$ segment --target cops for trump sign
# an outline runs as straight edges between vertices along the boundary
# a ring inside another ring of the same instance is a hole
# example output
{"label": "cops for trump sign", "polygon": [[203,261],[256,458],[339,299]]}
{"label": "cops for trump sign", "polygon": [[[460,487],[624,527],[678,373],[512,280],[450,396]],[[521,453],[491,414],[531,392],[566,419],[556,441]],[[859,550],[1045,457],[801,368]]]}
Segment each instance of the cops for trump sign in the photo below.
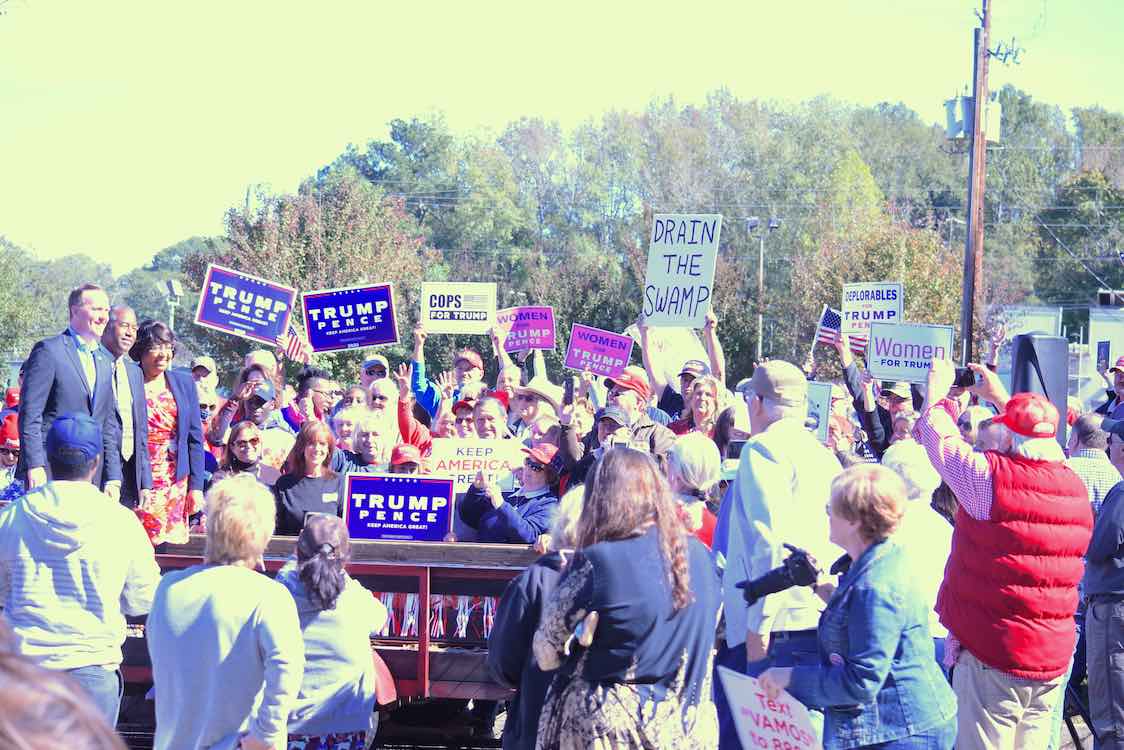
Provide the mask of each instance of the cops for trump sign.
{"label": "cops for trump sign", "polygon": [[207,269],[194,321],[198,325],[275,346],[283,334],[287,334],[289,320],[297,294],[295,289],[235,270],[212,264]]}
{"label": "cops for trump sign", "polygon": [[903,322],[903,285],[899,282],[863,282],[843,285],[842,306],[842,332],[852,336],[856,335],[867,341],[871,324],[875,322],[898,323]]}
{"label": "cops for trump sign", "polygon": [[642,311],[648,326],[682,326],[692,328],[703,328],[706,314],[709,309],[721,228],[721,214],[657,214],[653,220],[649,249],[646,278],[642,302]]}
{"label": "cops for trump sign", "polygon": [[387,283],[307,292],[302,295],[302,306],[309,343],[315,352],[322,352],[371,347],[376,345],[397,343],[398,338],[391,284]]}
{"label": "cops for trump sign", "polygon": [[948,359],[952,353],[954,330],[951,325],[897,324],[875,322],[871,325],[867,356],[868,369],[873,377],[884,380],[917,383],[926,382],[932,359]]}
{"label": "cops for trump sign", "polygon": [[497,292],[495,283],[441,282],[424,282],[422,286],[421,313],[420,322],[429,333],[449,333],[486,334],[496,322],[496,304]]}
{"label": "cops for trump sign", "polygon": [[424,476],[391,474],[348,474],[346,479],[347,505],[346,518],[351,539],[426,541],[442,541],[451,530],[453,498],[453,479]]}

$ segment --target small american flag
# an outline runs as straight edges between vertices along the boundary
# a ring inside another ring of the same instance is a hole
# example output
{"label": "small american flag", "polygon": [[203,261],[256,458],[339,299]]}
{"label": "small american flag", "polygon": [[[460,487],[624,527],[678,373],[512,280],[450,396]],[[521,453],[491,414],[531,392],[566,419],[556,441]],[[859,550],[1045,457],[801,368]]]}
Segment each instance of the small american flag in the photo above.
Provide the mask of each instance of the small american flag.
{"label": "small american flag", "polygon": [[300,334],[294,326],[290,322],[286,338],[281,342],[286,357],[294,361],[308,364],[311,359],[311,355],[310,346]]}
{"label": "small american flag", "polygon": [[[825,304],[821,314],[816,334],[816,341],[830,345],[834,345],[841,337],[842,314],[838,311],[829,307]],[[865,353],[867,342],[867,335],[853,333],[848,335],[851,350],[860,355]]]}

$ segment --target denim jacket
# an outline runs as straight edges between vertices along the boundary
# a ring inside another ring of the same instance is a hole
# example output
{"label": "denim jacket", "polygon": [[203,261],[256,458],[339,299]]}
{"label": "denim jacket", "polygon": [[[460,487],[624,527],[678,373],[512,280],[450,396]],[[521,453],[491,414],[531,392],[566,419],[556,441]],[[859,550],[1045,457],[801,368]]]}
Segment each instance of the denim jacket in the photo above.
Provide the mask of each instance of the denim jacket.
{"label": "denim jacket", "polygon": [[818,631],[821,664],[817,666],[795,666],[788,691],[804,704],[825,709],[824,745],[826,750],[853,748],[903,738],[939,726],[955,716],[956,700],[934,657],[934,645],[928,626],[928,603],[912,580],[909,554],[891,540],[872,544],[840,580],[838,587],[821,616]]}

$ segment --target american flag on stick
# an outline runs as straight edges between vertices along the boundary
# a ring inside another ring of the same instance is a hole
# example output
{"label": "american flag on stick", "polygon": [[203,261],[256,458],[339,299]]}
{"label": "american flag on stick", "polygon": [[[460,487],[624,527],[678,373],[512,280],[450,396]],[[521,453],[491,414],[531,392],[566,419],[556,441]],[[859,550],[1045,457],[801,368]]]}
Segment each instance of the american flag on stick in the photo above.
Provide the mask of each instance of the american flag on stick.
{"label": "american flag on stick", "polygon": [[[842,314],[838,311],[829,307],[825,304],[821,313],[816,334],[816,341],[830,345],[837,343],[841,338]],[[865,354],[868,339],[865,334],[853,334],[848,334],[850,347],[853,352],[860,355]]]}
{"label": "american flag on stick", "polygon": [[279,342],[281,345],[286,357],[294,361],[305,364],[309,364],[312,354],[310,345],[290,322],[287,335]]}

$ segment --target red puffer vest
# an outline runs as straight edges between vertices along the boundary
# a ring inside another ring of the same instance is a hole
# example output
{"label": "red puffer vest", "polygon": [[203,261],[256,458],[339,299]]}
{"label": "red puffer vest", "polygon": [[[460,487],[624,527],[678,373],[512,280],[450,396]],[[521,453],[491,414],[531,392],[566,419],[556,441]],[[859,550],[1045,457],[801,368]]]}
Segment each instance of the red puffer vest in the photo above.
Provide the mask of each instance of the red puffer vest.
{"label": "red puffer vest", "polygon": [[981,663],[1025,679],[1050,680],[1066,672],[1076,642],[1074,615],[1077,605],[1077,587],[1084,570],[1083,558],[1091,537],[1093,518],[1085,486],[1075,473],[1062,463],[1032,460],[987,451],[994,492],[990,521],[978,521],[959,508],[950,554],[936,606],[941,622]]}

